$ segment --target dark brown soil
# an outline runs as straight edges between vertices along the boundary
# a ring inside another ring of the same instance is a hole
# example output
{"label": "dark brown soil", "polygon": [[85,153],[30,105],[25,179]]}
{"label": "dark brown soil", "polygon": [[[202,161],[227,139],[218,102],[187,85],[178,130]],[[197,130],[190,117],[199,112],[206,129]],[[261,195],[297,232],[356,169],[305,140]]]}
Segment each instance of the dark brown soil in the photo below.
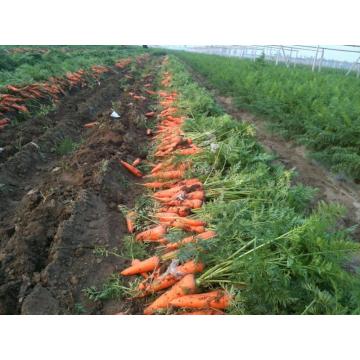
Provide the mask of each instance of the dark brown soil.
{"label": "dark brown soil", "polygon": [[[122,168],[117,160],[121,158],[130,162],[138,157],[146,157],[146,120],[144,113],[152,110],[153,100],[147,96],[147,100],[134,102],[129,95],[129,91],[146,96],[143,92],[143,85],[156,77],[154,59],[144,59],[134,71],[126,70],[131,79],[124,78],[124,73],[116,72],[102,81],[100,86],[84,89],[64,99],[57,111],[46,116],[49,127],[44,131],[34,130],[19,151],[7,157],[0,168],[0,314],[71,314],[81,312],[94,314],[119,312],[128,309],[128,304],[117,302],[109,305],[88,301],[82,290],[91,286],[100,287],[111,274],[124,267],[124,259],[114,256],[100,257],[93,253],[97,247],[121,249],[123,237],[126,233],[126,225],[118,205],[134,206],[134,201],[142,192],[139,180]],[[65,137],[78,145],[71,154],[63,155],[54,149]],[[97,120],[101,125],[91,129],[84,129],[82,124]],[[115,109],[121,117],[115,120],[110,118],[111,109]],[[28,123],[23,128],[32,128]],[[149,74],[147,78],[143,77],[144,73]]]}
{"label": "dark brown soil", "polygon": [[[251,123],[256,129],[256,134],[257,138],[267,151],[273,153],[277,156],[277,161],[281,162],[287,169],[294,169],[298,174],[295,179],[295,183],[301,183],[319,189],[314,203],[320,200],[331,202],[337,202],[345,206],[347,210],[347,214],[344,220],[346,226],[358,225],[360,221],[360,186],[347,179],[340,178],[331,173],[323,166],[317,162],[311,159],[305,148],[283,138],[275,134],[268,129],[267,122],[263,119],[235,106],[231,98],[222,96],[217,90],[213,89],[203,77],[189,68],[190,71],[196,80],[210,91],[218,102],[228,114],[239,120]],[[360,241],[360,227],[352,234],[355,240]]]}

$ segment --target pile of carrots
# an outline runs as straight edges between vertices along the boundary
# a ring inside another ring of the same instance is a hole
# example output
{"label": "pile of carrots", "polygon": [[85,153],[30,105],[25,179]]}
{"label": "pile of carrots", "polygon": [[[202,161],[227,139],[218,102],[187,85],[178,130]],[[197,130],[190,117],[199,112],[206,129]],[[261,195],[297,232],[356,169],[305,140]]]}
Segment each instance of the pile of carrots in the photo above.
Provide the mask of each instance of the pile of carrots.
{"label": "pile of carrots", "polygon": [[125,68],[128,65],[132,62],[132,59],[130,58],[124,58],[126,59],[122,59],[115,63],[115,66],[121,69]]}
{"label": "pile of carrots", "polygon": [[[159,297],[144,309],[144,314],[152,314],[163,311],[184,315],[213,315],[224,314],[223,310],[229,306],[232,297],[222,289],[217,289],[201,294],[194,274],[203,272],[204,264],[190,260],[179,266],[176,258],[180,247],[189,243],[195,243],[200,240],[206,240],[216,237],[216,232],[206,229],[207,224],[202,220],[189,217],[194,209],[201,207],[205,199],[204,187],[199,179],[185,179],[185,172],[191,165],[191,160],[187,158],[180,165],[173,162],[174,156],[178,154],[189,155],[198,153],[202,150],[194,145],[191,140],[185,138],[181,128],[185,118],[177,115],[180,111],[174,104],[178,96],[176,92],[161,91],[157,93],[161,99],[160,103],[162,110],[158,115],[159,121],[156,133],[153,138],[156,143],[155,150],[155,158],[159,160],[154,164],[150,174],[144,176],[135,166],[121,161],[122,165],[136,176],[152,180],[141,184],[147,188],[155,190],[153,197],[160,207],[154,215],[156,225],[135,235],[135,241],[149,242],[159,244],[162,253],[141,261],[137,259],[133,260],[131,266],[120,272],[125,276],[140,275],[144,278],[138,286],[138,297],[144,297],[158,292],[164,291]],[[169,242],[166,236],[171,227],[189,232],[189,236],[177,242]],[[132,210],[126,217],[128,232],[133,233],[136,229],[135,225],[136,213]],[[172,77],[170,73],[166,72],[161,84],[166,88],[171,85]]]}
{"label": "pile of carrots", "polygon": [[105,66],[97,65],[95,65],[91,67],[91,69],[94,74],[94,76],[103,74],[104,73],[110,71],[110,68]]}
{"label": "pile of carrots", "polygon": [[[11,85],[7,85],[5,88],[7,92],[5,93],[0,93],[0,130],[7,126],[11,122],[9,118],[4,116],[8,113],[20,112],[23,113],[28,113],[29,111],[26,105],[27,101],[42,99],[49,99],[54,102],[58,101],[60,95],[65,95],[65,90],[68,89],[79,86],[85,86],[86,84],[85,76],[94,78],[98,80],[100,75],[110,70],[109,67],[99,65],[94,65],[87,73],[85,70],[81,69],[76,72],[68,72],[64,78],[51,77],[47,82],[41,83],[36,83],[22,87],[18,87]],[[129,58],[118,61],[115,66],[122,68],[126,67],[132,60]]]}

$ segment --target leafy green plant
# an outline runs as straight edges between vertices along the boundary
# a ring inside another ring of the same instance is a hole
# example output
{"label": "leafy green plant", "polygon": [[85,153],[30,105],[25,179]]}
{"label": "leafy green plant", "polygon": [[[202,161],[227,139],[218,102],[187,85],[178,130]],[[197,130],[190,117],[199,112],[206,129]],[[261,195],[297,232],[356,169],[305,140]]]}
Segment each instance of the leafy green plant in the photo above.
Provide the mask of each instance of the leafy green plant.
{"label": "leafy green plant", "polygon": [[102,286],[101,289],[97,289],[97,288],[93,286],[87,288],[83,290],[84,294],[91,300],[95,302],[98,301],[102,301],[110,299],[123,299],[131,294],[131,289],[125,285],[122,278],[118,275],[113,274]]}
{"label": "leafy green plant", "polygon": [[[69,72],[76,71],[81,68],[87,69],[93,65],[113,65],[115,61],[121,58],[131,56],[138,55],[148,50],[135,46],[58,46],[47,46],[47,52],[37,52],[35,47],[29,47],[25,53],[5,53],[5,46],[0,47],[0,87],[10,84],[26,84],[46,80],[52,76],[62,76]],[[12,49],[7,46],[6,49]]]}
{"label": "leafy green plant", "polygon": [[78,148],[80,144],[73,141],[73,140],[69,138],[65,138],[60,142],[58,143],[54,150],[57,154],[61,156],[70,154],[71,153]]}
{"label": "leafy green plant", "polygon": [[[360,180],[360,158],[358,152],[360,144],[360,104],[357,98],[360,87],[360,83],[355,76],[345,76],[341,72],[330,69],[325,69],[320,73],[314,73],[307,67],[300,66],[289,69],[284,66],[266,62],[260,58],[253,62],[248,60],[182,52],[175,54],[197,71],[206,77],[210,84],[217,88],[225,95],[233,97],[238,107],[263,115],[272,129],[279,132],[282,136],[293,139],[308,146],[313,153],[314,157],[330,167],[335,172],[342,171],[355,180]],[[189,86],[186,90],[191,92],[193,86]],[[199,90],[200,95],[204,90]]]}
{"label": "leafy green plant", "polygon": [[[169,63],[165,69],[173,74],[173,86],[182,96],[179,102],[190,118],[182,127],[186,137],[190,137],[203,151],[192,158],[192,166],[188,175],[199,177],[204,184],[207,200],[203,206],[195,211],[196,215],[207,222],[210,229],[216,230],[217,236],[209,240],[189,244],[181,248],[177,257],[182,261],[192,258],[201,259],[206,265],[206,269],[197,279],[197,284],[205,289],[222,286],[235,296],[229,312],[239,314],[358,314],[360,310],[360,288],[359,275],[344,271],[344,264],[349,255],[359,252],[360,246],[348,238],[350,229],[341,228],[339,223],[345,211],[340,205],[320,203],[309,206],[316,191],[304,185],[291,186],[295,174],[272,162],[273,157],[265,153],[261,146],[256,142],[254,129],[247,124],[236,121],[223,113],[209,115],[204,108],[198,106],[198,97],[192,94],[198,90],[202,97],[210,97],[208,93],[190,81],[184,65],[171,56]],[[210,99],[201,102],[211,104]]]}

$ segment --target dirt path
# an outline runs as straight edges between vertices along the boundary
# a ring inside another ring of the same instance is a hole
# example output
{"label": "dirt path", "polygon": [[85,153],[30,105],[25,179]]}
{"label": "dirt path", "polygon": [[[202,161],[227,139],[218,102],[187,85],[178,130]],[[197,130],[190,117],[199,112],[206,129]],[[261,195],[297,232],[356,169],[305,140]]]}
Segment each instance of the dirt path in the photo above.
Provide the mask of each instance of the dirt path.
{"label": "dirt path", "polygon": [[[117,205],[134,206],[134,201],[142,192],[141,186],[135,184],[139,181],[121,167],[117,160],[121,158],[130,162],[136,158],[146,156],[146,119],[144,114],[152,109],[152,100],[148,95],[145,100],[134,101],[129,92],[142,94],[144,84],[151,81],[156,75],[154,60],[144,58],[133,71],[115,73],[94,88],[85,89],[63,101],[58,111],[49,115],[51,127],[44,132],[34,133],[32,140],[38,147],[28,143],[6,159],[0,167],[0,181],[3,185],[0,198],[0,314],[40,314],[111,313],[123,311],[124,303],[111,304],[109,308],[102,304],[88,301],[82,290],[92,286],[101,287],[109,276],[124,266],[123,259],[114,256],[100,257],[93,253],[96,248],[101,248],[121,250],[122,240],[126,233],[125,222]],[[53,151],[54,145],[67,137],[79,145],[71,154],[63,156]],[[83,129],[83,123],[98,120],[101,126],[91,129]],[[113,107],[120,115],[120,119],[114,121],[109,115]]]}
{"label": "dirt path", "polygon": [[[296,145],[294,142],[286,140],[268,130],[265,120],[246,111],[238,108],[233,104],[232,98],[222,96],[217,90],[213,89],[203,77],[191,69],[189,69],[192,74],[197,81],[211,92],[216,100],[223,108],[226,112],[235,118],[253,124],[256,129],[257,138],[266,150],[277,155],[279,161],[288,169],[295,169],[298,175],[295,179],[295,183],[302,183],[319,189],[315,200],[323,200],[329,202],[338,202],[344,205],[348,210],[345,220],[345,225],[352,225],[360,223],[360,186],[345,179],[338,179],[320,164],[309,158],[308,154],[304,147]],[[360,242],[360,229],[357,229],[353,235],[356,240]]]}

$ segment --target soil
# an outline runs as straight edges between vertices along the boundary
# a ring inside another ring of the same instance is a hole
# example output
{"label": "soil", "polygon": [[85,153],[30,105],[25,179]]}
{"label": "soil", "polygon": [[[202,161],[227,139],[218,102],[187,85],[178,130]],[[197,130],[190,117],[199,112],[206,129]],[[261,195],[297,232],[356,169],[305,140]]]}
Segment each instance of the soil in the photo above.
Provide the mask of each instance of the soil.
{"label": "soil", "polygon": [[[132,311],[129,304],[119,302],[93,303],[85,297],[83,289],[94,286],[99,288],[112,274],[125,266],[125,260],[115,256],[99,257],[93,251],[98,247],[121,250],[122,240],[127,233],[125,220],[117,205],[134,206],[134,201],[143,192],[138,180],[118,163],[119,158],[131,163],[137,157],[144,158],[146,154],[146,128],[149,122],[143,114],[154,109],[155,100],[144,93],[143,85],[155,79],[158,59],[145,58],[134,66],[121,71],[115,70],[95,86],[81,89],[63,99],[56,110],[40,119],[30,119],[20,127],[24,139],[20,147],[14,147],[13,143],[21,135],[9,126],[9,132],[1,138],[1,146],[7,148],[0,167],[0,314],[103,314]],[[58,146],[65,138],[75,145],[71,153],[64,155],[58,150]],[[83,124],[97,120],[99,124],[96,128],[84,129]],[[129,92],[146,96],[146,100],[133,100]],[[120,114],[120,119],[111,119],[112,108]],[[39,128],[40,123],[47,125]]]}
{"label": "soil", "polygon": [[[198,82],[210,91],[220,106],[229,114],[234,118],[252,124],[256,130],[256,136],[259,142],[264,146],[265,150],[277,156],[277,160],[281,163],[288,169],[294,169],[298,175],[294,178],[294,183],[300,183],[319,189],[313,203],[314,204],[320,200],[328,202],[338,202],[347,208],[347,214],[343,220],[345,226],[352,226],[360,223],[360,186],[348,179],[337,176],[331,173],[323,166],[314,160],[310,158],[309,154],[305,148],[291,141],[286,140],[268,129],[266,120],[247,111],[239,108],[234,104],[232,97],[224,97],[215,89],[200,75],[189,68],[189,70]],[[354,230],[353,236],[354,240],[360,241],[360,228]]]}

